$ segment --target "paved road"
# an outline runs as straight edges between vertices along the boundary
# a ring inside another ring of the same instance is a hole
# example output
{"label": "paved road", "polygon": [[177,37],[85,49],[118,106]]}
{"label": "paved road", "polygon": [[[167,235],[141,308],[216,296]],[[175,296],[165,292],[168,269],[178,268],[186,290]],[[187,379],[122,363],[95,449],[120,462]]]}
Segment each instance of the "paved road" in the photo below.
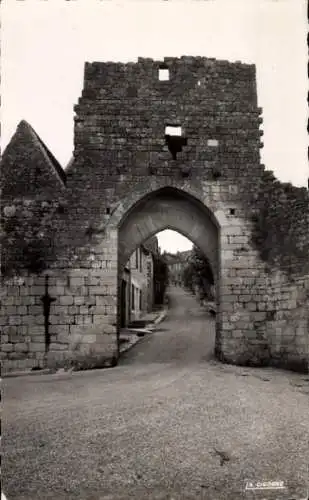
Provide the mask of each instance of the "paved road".
{"label": "paved road", "polygon": [[[171,307],[167,319],[159,325],[158,331],[146,337],[126,354],[119,366],[109,369],[70,374],[31,376],[4,380],[3,449],[3,486],[9,500],[76,499],[90,500],[161,499],[202,499],[219,500],[249,498],[242,493],[245,479],[286,481],[295,493],[299,487],[302,492],[308,480],[309,446],[309,390],[307,376],[271,369],[251,369],[222,365],[213,360],[214,321],[201,311],[194,298],[179,289],[171,289]],[[280,491],[277,498],[285,498]]]}
{"label": "paved road", "polygon": [[191,364],[195,364],[207,360],[214,359],[215,327],[215,321],[202,311],[195,298],[178,287],[172,287],[169,296],[169,310],[167,320],[158,326],[156,334],[152,336],[145,337],[138,347],[128,353],[121,362],[121,366],[128,365],[135,365],[154,363],[172,363],[178,366],[186,367]]}

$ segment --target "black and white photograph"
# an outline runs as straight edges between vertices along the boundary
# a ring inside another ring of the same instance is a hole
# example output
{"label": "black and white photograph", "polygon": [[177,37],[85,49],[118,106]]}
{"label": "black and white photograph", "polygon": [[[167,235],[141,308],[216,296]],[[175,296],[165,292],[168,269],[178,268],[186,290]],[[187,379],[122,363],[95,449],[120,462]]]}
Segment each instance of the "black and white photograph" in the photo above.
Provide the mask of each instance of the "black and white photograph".
{"label": "black and white photograph", "polygon": [[1,4],[1,94],[0,225],[1,437],[1,500],[309,500],[309,222],[307,1],[298,0],[3,0]]}

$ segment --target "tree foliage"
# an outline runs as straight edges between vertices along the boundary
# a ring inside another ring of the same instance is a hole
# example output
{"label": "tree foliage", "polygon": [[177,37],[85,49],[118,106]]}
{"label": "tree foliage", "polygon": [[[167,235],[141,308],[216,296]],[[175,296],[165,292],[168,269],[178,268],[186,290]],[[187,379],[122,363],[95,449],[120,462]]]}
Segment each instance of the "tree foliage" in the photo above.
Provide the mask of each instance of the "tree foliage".
{"label": "tree foliage", "polygon": [[168,267],[164,255],[154,255],[154,278],[155,300],[155,304],[159,305],[164,303],[165,293],[168,282]]}
{"label": "tree foliage", "polygon": [[204,295],[209,295],[210,286],[214,284],[214,279],[212,270],[210,264],[208,260],[202,252],[198,248],[194,246],[192,252],[191,256],[188,261],[188,263],[183,272],[183,278],[184,286],[188,288],[193,291],[197,287],[200,292]]}

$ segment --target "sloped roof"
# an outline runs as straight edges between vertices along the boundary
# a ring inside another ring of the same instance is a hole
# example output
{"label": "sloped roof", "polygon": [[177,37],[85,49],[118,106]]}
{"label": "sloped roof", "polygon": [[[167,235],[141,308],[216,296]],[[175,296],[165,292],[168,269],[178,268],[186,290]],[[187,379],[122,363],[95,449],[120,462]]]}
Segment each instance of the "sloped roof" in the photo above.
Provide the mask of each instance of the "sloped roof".
{"label": "sloped roof", "polygon": [[75,159],[74,156],[72,156],[69,161],[64,170],[66,171],[64,172],[66,172],[70,169],[73,164]]}
{"label": "sloped roof", "polygon": [[28,132],[34,142],[38,147],[46,158],[48,163],[50,166],[58,176],[63,184],[65,184],[66,176],[64,170],[60,164],[45,144],[39,136],[28,122],[24,120],[22,120],[17,127],[17,131],[23,128],[24,131]]}
{"label": "sloped roof", "polygon": [[144,249],[153,254],[157,254],[158,252],[158,240],[157,236],[152,236],[141,245],[145,248]]}
{"label": "sloped roof", "polygon": [[1,168],[2,172],[1,181],[1,185],[3,189],[3,195],[9,195],[17,192],[22,193],[29,192],[36,188],[32,187],[33,173],[37,167],[42,168],[45,173],[45,179],[42,178],[42,189],[48,189],[51,191],[58,186],[62,189],[65,187],[66,179],[66,175],[62,167],[38,135],[27,121],[22,120],[18,125],[14,134],[4,151],[1,158]]}

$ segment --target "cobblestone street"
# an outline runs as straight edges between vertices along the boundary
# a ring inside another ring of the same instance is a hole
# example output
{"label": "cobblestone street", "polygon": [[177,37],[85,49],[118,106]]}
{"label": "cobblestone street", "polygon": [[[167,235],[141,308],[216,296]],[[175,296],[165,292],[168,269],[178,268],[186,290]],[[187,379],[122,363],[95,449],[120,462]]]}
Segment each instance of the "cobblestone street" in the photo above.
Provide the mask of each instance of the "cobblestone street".
{"label": "cobblestone street", "polygon": [[93,500],[106,499],[202,499],[219,500],[249,498],[243,492],[245,480],[284,481],[290,489],[291,497],[280,495],[276,498],[304,498],[308,484],[309,442],[309,402],[308,375],[267,368],[246,368],[220,364],[213,357],[215,330],[214,319],[202,310],[194,297],[179,288],[170,288],[170,306],[166,320],[125,354],[117,367],[105,370],[8,378],[3,380],[3,489],[9,500],[74,499]]}

